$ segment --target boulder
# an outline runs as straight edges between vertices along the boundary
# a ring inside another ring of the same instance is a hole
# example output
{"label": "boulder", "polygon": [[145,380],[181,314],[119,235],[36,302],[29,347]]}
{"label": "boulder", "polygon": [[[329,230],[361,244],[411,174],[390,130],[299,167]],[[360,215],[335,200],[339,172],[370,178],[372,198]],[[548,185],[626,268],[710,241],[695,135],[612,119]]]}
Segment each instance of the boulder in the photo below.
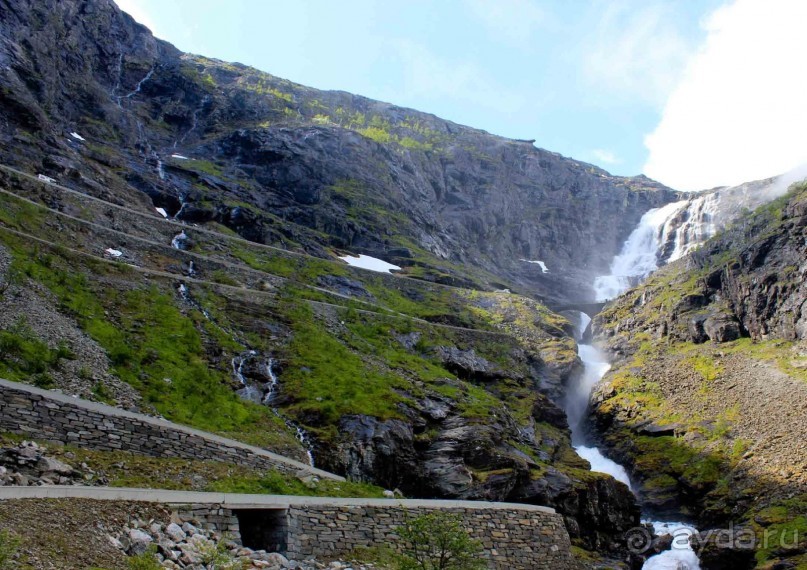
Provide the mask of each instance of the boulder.
{"label": "boulder", "polygon": [[290,568],[291,566],[290,562],[286,557],[279,553],[268,553],[265,558],[266,563],[267,561],[271,566],[283,568]]}
{"label": "boulder", "polygon": [[723,313],[719,313],[711,315],[703,321],[703,329],[705,333],[713,342],[720,343],[732,341],[740,338],[741,334],[740,325],[733,316]]}
{"label": "boulder", "polygon": [[712,570],[751,570],[757,566],[755,558],[756,537],[752,530],[736,527],[728,529],[714,529],[696,534],[690,538],[690,542],[700,558],[702,567]]}
{"label": "boulder", "polygon": [[72,467],[62,462],[52,458],[44,456],[39,458],[36,464],[36,468],[44,473],[54,473],[60,475],[71,475],[74,471]]}
{"label": "boulder", "polygon": [[147,551],[154,539],[150,535],[139,529],[130,529],[128,533],[129,544],[128,551],[130,555],[135,555],[135,556],[143,554]]}
{"label": "boulder", "polygon": [[176,543],[181,542],[186,539],[187,535],[185,531],[181,527],[175,523],[170,523],[165,529],[164,534],[171,540]]}

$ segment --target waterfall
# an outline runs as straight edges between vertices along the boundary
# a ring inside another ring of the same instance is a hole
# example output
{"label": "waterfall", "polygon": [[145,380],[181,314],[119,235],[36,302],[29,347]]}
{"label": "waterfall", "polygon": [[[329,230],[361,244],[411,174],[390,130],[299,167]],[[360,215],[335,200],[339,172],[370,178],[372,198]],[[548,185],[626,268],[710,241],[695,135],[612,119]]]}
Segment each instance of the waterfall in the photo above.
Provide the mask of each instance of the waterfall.
{"label": "waterfall", "polygon": [[662,232],[670,219],[681,211],[686,205],[688,201],[681,201],[672,203],[660,208],[653,209],[644,214],[639,223],[625,242],[621,251],[613,260],[610,267],[610,274],[596,278],[594,284],[596,301],[606,301],[614,298],[629,288],[636,285],[658,267],[658,252],[663,242],[662,237]]}
{"label": "waterfall", "polygon": [[271,381],[267,385],[265,394],[263,400],[263,404],[267,405],[271,405],[275,398],[278,385],[278,379],[274,371],[274,361],[270,358],[266,364],[266,371]]}
{"label": "waterfall", "polygon": [[718,189],[648,211],[625,242],[621,251],[613,260],[608,275],[598,277],[593,285],[597,302],[612,299],[627,289],[636,285],[661,265],[678,260],[697,248],[737,218],[746,210],[752,210],[783,193],[789,183],[804,179],[804,169],[800,168],[777,178],[746,183],[738,186]]}
{"label": "waterfall", "polygon": [[[313,452],[313,447],[309,434],[299,425],[293,421],[287,418],[282,416],[276,407],[271,407],[272,411],[279,417],[281,417],[289,428],[295,431],[295,437],[305,450],[309,466],[315,466]],[[277,376],[274,370],[274,359],[269,359],[265,365],[265,369],[270,379],[264,386],[263,404],[271,406],[274,401],[277,394],[277,389],[279,385]]]}
{"label": "waterfall", "polygon": [[188,237],[184,230],[175,236],[174,236],[171,242],[171,246],[175,249],[180,250],[186,250]]}
{"label": "waterfall", "polygon": [[[661,257],[667,263],[677,260],[695,249],[716,233],[717,229],[716,218],[720,201],[720,193],[716,192],[690,200],[678,215],[667,219],[662,229],[661,236],[663,249]],[[670,245],[672,245],[672,252],[667,255]]]}
{"label": "waterfall", "polygon": [[720,226],[717,219],[721,202],[721,193],[713,192],[692,199],[671,203],[647,212],[625,242],[621,251],[612,261],[609,275],[597,277],[594,284],[596,301],[606,301],[614,298],[629,288],[635,286],[661,265],[677,260],[694,250],[715,234]]}
{"label": "waterfall", "polygon": [[191,296],[190,292],[187,285],[183,283],[179,283],[177,290],[180,296],[187,304],[200,311],[205,318],[207,320],[213,323],[222,330],[220,326],[216,324],[209,312]]}
{"label": "waterfall", "polygon": [[[705,196],[695,200],[677,202],[647,212],[611,264],[611,274],[596,278],[594,286],[598,302],[614,298],[638,283],[658,267],[660,250],[665,244],[674,243],[670,257],[684,255],[692,244],[714,229],[704,225],[711,223],[717,202]],[[583,373],[566,387],[564,406],[572,433],[572,442],[578,454],[589,461],[592,471],[605,473],[624,483],[635,492],[625,467],[604,456],[600,450],[586,439],[586,420],[592,391],[611,367],[606,355],[595,346],[578,343],[578,354],[584,366]],[[689,536],[697,532],[693,526],[675,522],[644,521],[652,523],[657,533],[674,535],[672,549],[649,558],[643,566],[643,570],[700,570],[700,563],[688,540]],[[592,319],[581,312],[578,330],[578,340],[582,339],[583,334]]]}
{"label": "waterfall", "polygon": [[238,380],[242,387],[236,391],[241,398],[256,403],[261,403],[263,396],[262,391],[255,386],[247,382],[243,374],[243,367],[249,360],[257,355],[257,351],[251,350],[241,355],[234,357],[231,361],[231,365],[234,377]]}
{"label": "waterfall", "polygon": [[181,215],[187,203],[186,200],[186,195],[182,194],[178,196],[180,204],[180,209],[174,214],[173,219],[176,220],[181,220]]}
{"label": "waterfall", "polygon": [[[583,373],[567,386],[564,402],[564,407],[572,434],[572,441],[574,448],[580,456],[590,462],[592,471],[608,474],[632,489],[632,485],[628,474],[624,467],[604,456],[598,448],[586,445],[585,430],[585,420],[589,405],[590,393],[610,368],[610,365],[602,352],[594,346],[578,343],[578,354],[584,365]],[[580,313],[581,324],[577,330],[578,342],[592,319],[586,314]]]}
{"label": "waterfall", "polygon": [[277,417],[281,418],[289,429],[294,431],[295,437],[304,449],[309,466],[314,466],[313,446],[308,432],[292,420],[282,415],[277,407],[272,406],[276,396],[279,383],[277,376],[274,370],[275,363],[274,359],[268,357],[263,364],[264,371],[270,380],[259,387],[249,383],[243,373],[244,365],[249,361],[258,357],[259,353],[253,349],[232,358],[231,363],[233,375],[243,387],[235,392],[243,399],[259,404],[267,405]]}
{"label": "waterfall", "polygon": [[[153,65],[147,73],[136,85],[134,90],[124,95],[115,95],[116,91],[120,88],[120,75],[122,70],[119,67],[118,72],[119,75],[117,83],[112,92],[112,96],[116,99],[116,103],[119,108],[122,108],[122,101],[125,99],[130,99],[135,95],[141,91],[142,85],[150,79],[155,71],[155,67]],[[119,66],[122,65],[122,53],[119,59]]]}

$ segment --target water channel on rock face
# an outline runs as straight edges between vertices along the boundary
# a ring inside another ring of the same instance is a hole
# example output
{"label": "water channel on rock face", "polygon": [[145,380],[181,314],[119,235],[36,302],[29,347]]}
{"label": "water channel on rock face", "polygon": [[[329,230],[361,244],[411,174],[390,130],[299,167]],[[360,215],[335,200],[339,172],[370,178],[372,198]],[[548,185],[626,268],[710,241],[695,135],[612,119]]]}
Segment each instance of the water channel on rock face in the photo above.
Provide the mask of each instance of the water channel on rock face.
{"label": "water channel on rock face", "polygon": [[[566,387],[564,406],[572,434],[572,442],[578,454],[590,462],[592,471],[609,474],[636,492],[625,467],[605,456],[600,449],[586,438],[586,423],[591,393],[610,368],[607,356],[593,344],[583,344],[584,333],[591,322],[591,317],[581,312],[578,324],[578,354],[584,366],[583,373]],[[682,203],[675,203],[651,211],[644,215],[637,227],[626,241],[620,254],[615,257],[611,265],[611,274],[596,278],[594,285],[597,301],[604,301],[615,297],[640,282],[658,267],[658,253],[664,237],[668,220],[682,209]],[[700,570],[700,563],[688,540],[690,535],[698,531],[692,526],[679,522],[644,520],[652,524],[656,534],[670,534],[674,537],[672,549],[652,557],[645,562],[642,570]]]}

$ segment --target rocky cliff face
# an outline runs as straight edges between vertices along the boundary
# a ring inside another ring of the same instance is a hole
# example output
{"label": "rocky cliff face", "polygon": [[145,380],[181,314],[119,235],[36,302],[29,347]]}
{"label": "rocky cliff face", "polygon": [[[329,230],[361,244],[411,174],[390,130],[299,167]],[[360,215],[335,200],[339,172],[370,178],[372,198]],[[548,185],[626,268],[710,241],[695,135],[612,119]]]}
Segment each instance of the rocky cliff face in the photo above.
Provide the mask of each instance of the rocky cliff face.
{"label": "rocky cliff face", "polygon": [[[585,284],[602,271],[644,211],[675,199],[674,192],[648,179],[615,177],[595,167],[534,147],[531,143],[506,139],[422,113],[344,93],[316,91],[243,66],[180,53],[117,10],[111,1],[32,2],[7,0],[1,4],[0,95],[4,162],[34,170],[94,193],[105,193],[130,204],[143,202],[133,187],[149,196],[154,204],[188,221],[216,221],[255,241],[282,244],[324,257],[335,248],[377,255],[404,267],[410,275],[454,284],[473,283],[493,287],[510,286],[557,301],[582,300],[591,296]],[[526,261],[544,261],[549,272]],[[195,160],[170,158],[177,153]]]}

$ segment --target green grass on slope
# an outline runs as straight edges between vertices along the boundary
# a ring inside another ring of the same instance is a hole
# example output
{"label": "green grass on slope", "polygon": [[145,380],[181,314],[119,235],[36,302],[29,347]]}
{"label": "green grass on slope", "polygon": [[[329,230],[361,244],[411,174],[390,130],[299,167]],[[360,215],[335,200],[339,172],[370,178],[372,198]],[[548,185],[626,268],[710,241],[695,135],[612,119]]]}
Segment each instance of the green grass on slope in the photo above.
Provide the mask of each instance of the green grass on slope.
{"label": "green grass on slope", "polygon": [[[197,325],[205,319],[196,311],[186,316],[177,307],[173,291],[146,284],[128,268],[84,259],[74,259],[41,251],[17,239],[2,235],[3,239],[14,255],[11,271],[17,278],[26,277],[42,283],[55,295],[62,310],[75,317],[82,329],[105,349],[109,357],[114,373],[137,389],[158,412],[170,420],[208,431],[229,434],[254,444],[271,445],[286,439],[284,423],[266,408],[243,401],[232,390],[228,374],[212,366],[205,351]],[[17,351],[43,350],[36,343],[16,340]],[[21,373],[18,369],[16,379],[24,380],[27,375],[35,382],[37,371]],[[58,353],[46,357],[58,360]]]}
{"label": "green grass on slope", "polygon": [[299,416],[313,415],[314,423],[334,425],[343,414],[365,414],[384,419],[401,416],[395,405],[404,399],[391,391],[395,388],[404,389],[406,386],[402,379],[382,369],[374,369],[358,354],[350,350],[314,320],[311,309],[301,304],[295,304],[285,311],[294,333],[288,348],[288,363],[283,372],[283,389],[296,401],[291,407]]}
{"label": "green grass on slope", "polygon": [[53,369],[58,369],[62,360],[76,358],[67,347],[62,345],[55,349],[51,349],[48,345],[36,338],[32,331],[22,321],[7,329],[0,332],[0,377],[16,381],[25,381],[29,380],[36,386],[43,388],[49,388],[54,384],[49,372]]}
{"label": "green grass on slope", "polygon": [[[38,442],[48,449],[47,455],[63,461],[80,470],[82,464],[86,464],[94,473],[91,485],[100,477],[106,478],[108,486],[176,490],[314,496],[349,497],[383,497],[383,489],[370,484],[324,479],[303,481],[295,476],[275,470],[265,470],[219,462],[174,458],[137,455],[122,451],[99,451],[71,445],[57,447]],[[0,447],[15,445],[23,440],[23,436],[0,432]]]}

